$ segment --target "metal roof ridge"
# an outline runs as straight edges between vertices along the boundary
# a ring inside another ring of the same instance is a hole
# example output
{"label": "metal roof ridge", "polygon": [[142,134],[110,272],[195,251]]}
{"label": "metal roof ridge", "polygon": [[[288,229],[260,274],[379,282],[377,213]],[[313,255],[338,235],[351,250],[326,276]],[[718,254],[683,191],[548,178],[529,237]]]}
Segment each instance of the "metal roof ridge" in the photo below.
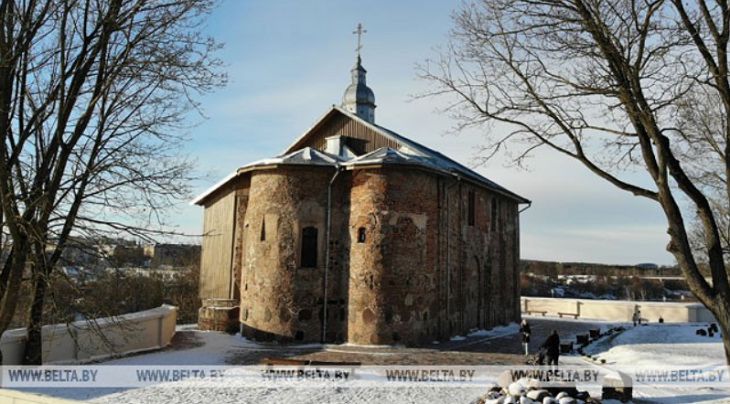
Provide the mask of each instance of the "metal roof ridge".
{"label": "metal roof ridge", "polygon": [[399,143],[403,143],[407,146],[416,150],[424,154],[426,156],[416,156],[423,158],[430,158],[443,160],[447,163],[454,166],[449,170],[461,175],[474,177],[478,180],[486,183],[491,187],[525,203],[529,203],[531,201],[513,192],[449,157],[441,153],[389,129],[367,121],[355,115],[336,106],[333,106],[334,109],[359,122],[371,128],[386,137]]}

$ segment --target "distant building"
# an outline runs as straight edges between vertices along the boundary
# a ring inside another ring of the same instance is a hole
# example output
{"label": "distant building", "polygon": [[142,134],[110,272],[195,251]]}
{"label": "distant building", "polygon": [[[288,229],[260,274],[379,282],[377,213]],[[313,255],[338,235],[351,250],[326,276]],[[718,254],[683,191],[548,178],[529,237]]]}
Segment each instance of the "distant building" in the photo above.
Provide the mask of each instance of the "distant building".
{"label": "distant building", "polygon": [[199,264],[201,248],[201,245],[181,244],[152,244],[144,246],[144,254],[149,260],[149,268],[172,267],[188,267]]}
{"label": "distant building", "polygon": [[138,245],[116,245],[114,248],[112,253],[108,260],[112,263],[112,265],[123,267],[136,267],[144,265],[146,258],[142,246]]}
{"label": "distant building", "polygon": [[349,342],[360,344],[424,343],[520,320],[519,283],[519,205],[530,201],[502,187],[444,155],[375,123],[375,96],[365,81],[366,72],[358,55],[341,107],[334,106],[279,156],[245,165],[198,197],[194,203],[204,207],[204,233],[201,264],[200,297],[239,300],[242,335],[260,340]]}

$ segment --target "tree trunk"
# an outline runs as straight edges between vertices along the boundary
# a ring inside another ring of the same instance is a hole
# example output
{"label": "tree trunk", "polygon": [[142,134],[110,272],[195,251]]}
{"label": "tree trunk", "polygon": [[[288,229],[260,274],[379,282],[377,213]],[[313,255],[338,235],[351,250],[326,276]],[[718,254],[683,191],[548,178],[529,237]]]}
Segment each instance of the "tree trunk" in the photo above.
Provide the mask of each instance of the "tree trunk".
{"label": "tree trunk", "polygon": [[721,336],[723,341],[726,363],[730,364],[730,300],[724,297],[718,296],[714,302],[710,305],[707,305],[708,309],[713,313],[717,321],[722,334]]}
{"label": "tree trunk", "polygon": [[47,278],[42,270],[39,269],[37,274],[34,277],[33,294],[33,298],[30,309],[27,330],[28,335],[23,361],[24,365],[42,365],[42,339],[43,311],[47,286]]}

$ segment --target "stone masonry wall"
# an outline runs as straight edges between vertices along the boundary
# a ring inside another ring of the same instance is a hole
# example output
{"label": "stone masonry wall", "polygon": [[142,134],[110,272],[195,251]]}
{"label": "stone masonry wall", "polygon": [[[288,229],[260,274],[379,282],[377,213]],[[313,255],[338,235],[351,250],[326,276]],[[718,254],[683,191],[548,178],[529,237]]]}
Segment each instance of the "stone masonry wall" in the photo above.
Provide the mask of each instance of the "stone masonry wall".
{"label": "stone masonry wall", "polygon": [[[380,332],[385,328],[384,310],[385,303],[383,299],[382,288],[385,269],[383,263],[381,244],[384,242],[382,232],[382,213],[387,210],[386,197],[388,181],[387,177],[377,170],[358,170],[353,173],[351,178],[349,227],[350,237],[347,331],[347,342],[359,344],[381,344],[391,340]],[[358,242],[357,238],[360,231],[364,232],[365,242]]]}
{"label": "stone masonry wall", "polygon": [[[518,260],[517,205],[508,199],[462,181],[446,179],[420,171],[389,168],[354,171],[351,185],[350,240],[356,240],[359,229],[364,229],[367,238],[364,243],[353,242],[350,251],[348,342],[364,344],[381,344],[404,343],[409,345],[422,344],[479,329],[519,320]],[[471,225],[468,217],[470,192],[474,193],[474,221]]]}
{"label": "stone masonry wall", "polygon": [[[248,204],[245,215],[243,244],[244,252],[243,270],[241,276],[241,319],[243,335],[259,340],[296,341],[319,341],[322,333],[323,297],[323,278],[325,254],[327,187],[334,169],[315,168],[279,168],[252,172]],[[300,264],[301,239],[302,229],[309,226],[317,228],[317,268],[303,268]],[[342,213],[341,198],[333,198],[333,229],[340,228]],[[341,301],[338,295],[341,291],[330,286],[328,300]],[[338,240],[341,236],[335,231],[332,240]],[[343,195],[342,189],[336,189],[334,195]],[[338,256],[337,247],[331,255]]]}
{"label": "stone masonry wall", "polygon": [[436,331],[433,318],[436,293],[436,231],[432,227],[438,213],[435,177],[416,171],[381,169],[377,170],[358,170],[353,174],[351,192],[350,232],[351,239],[356,240],[362,228],[366,234],[364,242],[353,241],[350,251],[350,264],[348,342],[361,344],[422,343],[430,339]]}
{"label": "stone masonry wall", "polygon": [[[519,256],[514,253],[519,247],[518,233],[512,231],[517,222],[517,206],[515,202],[467,182],[454,179],[443,179],[439,187],[440,213],[441,221],[439,237],[439,286],[440,325],[438,336],[443,339],[453,335],[464,334],[475,329],[483,329],[519,320],[518,285]],[[474,194],[474,223],[469,222],[469,193]]]}
{"label": "stone masonry wall", "polygon": [[[324,316],[324,262],[328,259],[326,341],[362,344],[393,344],[420,345],[481,329],[519,320],[519,236],[517,203],[462,180],[442,177],[416,169],[384,167],[341,172],[334,182],[332,197],[332,229],[329,256],[325,256],[327,186],[334,172],[331,168],[290,167],[253,171],[247,192],[240,191],[238,214],[243,216],[237,224],[235,270],[240,273],[242,335],[260,340],[299,341],[321,341]],[[303,268],[299,265],[302,229],[308,225],[318,229],[318,251],[317,268]],[[474,221],[469,221],[469,202],[471,192],[474,196]]]}

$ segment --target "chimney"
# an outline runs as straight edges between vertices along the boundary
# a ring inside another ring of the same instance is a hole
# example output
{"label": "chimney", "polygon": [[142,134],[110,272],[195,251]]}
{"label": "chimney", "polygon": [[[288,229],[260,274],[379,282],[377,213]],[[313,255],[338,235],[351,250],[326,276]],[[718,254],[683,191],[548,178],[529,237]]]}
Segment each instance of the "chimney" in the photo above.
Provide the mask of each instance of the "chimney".
{"label": "chimney", "polygon": [[339,135],[326,138],[326,146],[325,151],[330,154],[340,156],[341,152],[342,144],[342,137]]}

